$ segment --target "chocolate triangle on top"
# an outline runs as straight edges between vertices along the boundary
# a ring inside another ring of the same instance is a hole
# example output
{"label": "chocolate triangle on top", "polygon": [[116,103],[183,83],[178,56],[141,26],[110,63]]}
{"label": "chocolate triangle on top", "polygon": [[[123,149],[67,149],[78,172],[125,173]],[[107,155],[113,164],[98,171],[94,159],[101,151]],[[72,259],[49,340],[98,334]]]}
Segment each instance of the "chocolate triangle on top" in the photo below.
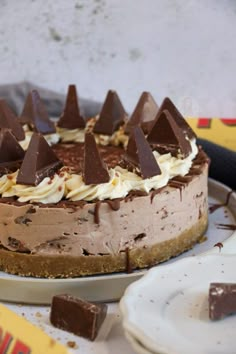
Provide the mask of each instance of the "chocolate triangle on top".
{"label": "chocolate triangle on top", "polygon": [[77,93],[76,86],[74,85],[69,85],[68,90],[66,102],[64,110],[58,122],[58,126],[62,128],[71,129],[77,129],[77,128],[81,129],[85,127],[85,121],[83,117],[81,115],[79,106]]}
{"label": "chocolate triangle on top", "polygon": [[40,98],[39,94],[36,90],[32,90],[28,95],[22,112],[20,118],[20,122],[23,124],[27,124],[31,130],[43,134],[52,134],[56,132],[56,130],[54,124],[49,118],[48,114],[43,103]]}
{"label": "chocolate triangle on top", "polygon": [[86,133],[85,136],[84,162],[83,177],[84,181],[86,185],[95,184],[99,184],[108,182],[110,178],[109,175],[107,168],[101,157],[98,149],[96,143],[95,139],[92,133]]}
{"label": "chocolate triangle on top", "polygon": [[31,140],[20,169],[17,178],[17,184],[31,185],[35,186],[39,184],[45,177],[50,177],[55,174],[58,169],[62,167],[63,163],[59,160],[52,149],[42,135],[38,133],[34,133],[31,138]]}
{"label": "chocolate triangle on top", "polygon": [[17,117],[14,113],[10,108],[5,100],[1,99],[0,100],[0,128],[5,128],[10,129],[18,141],[21,141],[25,139],[25,134],[23,129]]}
{"label": "chocolate triangle on top", "polygon": [[189,139],[195,138],[197,137],[196,135],[185,119],[174,104],[170,99],[171,98],[166,97],[163,101],[158,112],[159,114],[163,111],[165,110],[169,111],[169,112],[175,120],[177,124],[186,135]]}
{"label": "chocolate triangle on top", "polygon": [[145,137],[144,133],[140,127],[134,127],[127,146],[126,153],[124,157],[125,161],[129,164],[127,164],[128,169],[139,170],[142,178],[150,178],[157,175],[161,175],[161,170]]}
{"label": "chocolate triangle on top", "polygon": [[127,113],[126,113],[118,95],[115,91],[109,90],[106,97],[104,104],[103,104],[99,118],[96,123],[93,130],[94,133],[109,135],[112,135],[125,121],[127,117]]}
{"label": "chocolate triangle on top", "polygon": [[20,166],[24,157],[25,153],[24,151],[18,142],[10,129],[7,129],[3,128],[1,129],[0,130],[0,176],[1,176],[8,173],[15,172]]}
{"label": "chocolate triangle on top", "polygon": [[135,108],[126,125],[125,130],[126,133],[130,133],[135,126],[141,126],[142,129],[145,134],[148,134],[153,124],[158,111],[158,106],[155,101],[151,94],[148,92],[143,92]]}
{"label": "chocolate triangle on top", "polygon": [[159,113],[150,132],[147,137],[148,142],[152,145],[154,149],[161,153],[170,153],[176,157],[180,154],[184,157],[186,157],[190,154],[191,150],[191,146],[189,140],[187,140],[185,135],[173,117],[167,109]]}

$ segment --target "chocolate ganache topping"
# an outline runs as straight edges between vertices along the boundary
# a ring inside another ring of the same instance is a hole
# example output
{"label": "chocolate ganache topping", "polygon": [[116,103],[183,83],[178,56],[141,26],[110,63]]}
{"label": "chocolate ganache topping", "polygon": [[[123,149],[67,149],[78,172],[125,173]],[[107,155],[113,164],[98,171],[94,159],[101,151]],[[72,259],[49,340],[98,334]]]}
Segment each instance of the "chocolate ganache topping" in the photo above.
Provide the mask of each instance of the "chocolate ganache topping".
{"label": "chocolate ganache topping", "polygon": [[30,129],[36,132],[43,134],[51,134],[56,132],[56,130],[54,124],[49,118],[48,114],[43,103],[40,98],[39,93],[35,90],[33,90],[28,94],[23,111],[20,117],[20,122],[23,124],[27,124]]}
{"label": "chocolate ganache topping", "polygon": [[17,184],[31,185],[35,186],[39,184],[45,177],[51,177],[63,164],[57,157],[42,135],[35,132],[32,136],[28,149],[26,153],[17,177]]}
{"label": "chocolate ganache topping", "polygon": [[135,108],[126,125],[125,130],[126,133],[130,133],[135,126],[140,126],[145,134],[147,134],[150,130],[153,124],[158,111],[158,106],[155,101],[151,94],[148,92],[143,92]]}
{"label": "chocolate ganache topping", "polygon": [[99,184],[108,182],[110,178],[109,175],[107,168],[101,157],[98,149],[96,143],[95,139],[92,133],[86,133],[85,138],[84,161],[84,163],[83,178],[86,185],[95,184]]}
{"label": "chocolate ganache topping", "polygon": [[18,141],[21,141],[25,139],[25,135],[24,131],[15,114],[14,113],[7,104],[5,100],[1,99],[0,100],[0,128],[5,128],[10,129]]}
{"label": "chocolate ganache topping", "polygon": [[84,119],[81,115],[80,110],[77,93],[76,86],[74,85],[69,85],[66,102],[64,110],[59,120],[57,125],[62,128],[71,129],[75,129],[79,128],[81,129],[85,128],[85,121]]}
{"label": "chocolate ganache topping", "polygon": [[134,127],[132,133],[132,134],[129,140],[125,156],[124,157],[125,161],[129,164],[127,164],[128,169],[137,169],[141,171],[136,171],[141,174],[142,178],[150,178],[156,175],[161,174],[161,171],[156,160],[148,143],[141,128],[139,127]]}
{"label": "chocolate ganache topping", "polygon": [[160,153],[166,153],[170,152],[174,156],[176,157],[181,154],[182,157],[187,157],[191,152],[191,146],[189,140],[187,140],[184,134],[177,124],[175,120],[171,114],[166,110],[165,110],[158,113],[157,117],[153,126],[150,132],[147,137],[147,141],[152,145],[153,149],[158,151]]}
{"label": "chocolate ganache topping", "polygon": [[15,172],[20,166],[24,157],[25,153],[13,134],[12,133],[10,129],[7,129],[3,128],[1,129],[0,130],[0,176],[1,176],[10,172]]}
{"label": "chocolate ganache topping", "polygon": [[102,107],[101,112],[97,121],[94,127],[93,132],[98,134],[111,135],[124,123],[126,118],[127,118],[127,115],[118,95],[115,91],[109,90],[106,97],[105,101]]}

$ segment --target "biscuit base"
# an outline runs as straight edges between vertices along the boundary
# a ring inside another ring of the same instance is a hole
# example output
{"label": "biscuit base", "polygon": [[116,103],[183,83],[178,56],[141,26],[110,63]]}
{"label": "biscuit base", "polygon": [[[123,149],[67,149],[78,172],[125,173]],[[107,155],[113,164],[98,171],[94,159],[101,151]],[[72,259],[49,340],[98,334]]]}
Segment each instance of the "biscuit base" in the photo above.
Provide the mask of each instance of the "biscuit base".
{"label": "biscuit base", "polygon": [[15,252],[0,248],[0,270],[4,271],[8,273],[23,276],[27,276],[47,278],[67,278],[118,272],[129,272],[132,270],[149,267],[165,261],[182,253],[192,248],[196,243],[200,241],[207,227],[208,219],[208,214],[203,214],[196,224],[189,229],[172,239],[146,247],[130,249],[128,253],[122,252],[118,254],[104,255],[75,256],[65,255],[37,255]]}

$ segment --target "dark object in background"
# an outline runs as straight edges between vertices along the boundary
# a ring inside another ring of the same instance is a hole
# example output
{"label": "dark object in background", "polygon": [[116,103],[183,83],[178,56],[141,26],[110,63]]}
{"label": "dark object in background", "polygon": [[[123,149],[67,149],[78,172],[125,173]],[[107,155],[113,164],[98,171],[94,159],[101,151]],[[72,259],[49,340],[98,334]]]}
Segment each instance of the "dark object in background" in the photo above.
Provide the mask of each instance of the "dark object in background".
{"label": "dark object in background", "polygon": [[[22,110],[26,98],[29,92],[33,89],[38,90],[43,101],[47,108],[48,112],[51,117],[59,117],[63,110],[65,103],[65,96],[61,94],[34,85],[28,82],[21,82],[23,83],[4,85],[0,86],[0,98],[4,98],[15,111],[19,114]],[[198,142],[209,156],[211,160],[210,173],[210,177],[219,181],[227,185],[234,190],[236,190],[236,152],[227,149],[203,139],[198,139]],[[96,116],[100,111],[103,104],[86,99],[81,98],[80,100],[81,114],[83,114],[82,110],[83,110],[86,118]]]}
{"label": "dark object in background", "polygon": [[212,320],[218,320],[223,318],[231,314],[236,313],[236,284],[230,283],[212,283],[210,284],[209,293],[209,318]]}
{"label": "dark object in background", "polygon": [[64,295],[57,295],[53,297],[52,302],[51,308],[50,319],[51,323],[56,327],[73,333],[79,336],[89,339],[93,341],[96,337],[101,326],[106,316],[107,310],[107,305],[102,303],[98,304],[90,303],[81,299],[66,294]]}
{"label": "dark object in background", "polygon": [[[62,114],[65,104],[66,96],[62,94],[40,87],[29,82],[21,82],[16,84],[0,85],[0,98],[4,98],[15,112],[19,115],[22,111],[26,98],[29,92],[35,89],[39,92],[41,98],[47,108],[47,111],[50,117],[58,117]],[[95,116],[101,110],[102,104],[97,102],[82,98],[80,98],[81,115],[85,114],[86,119],[87,118]],[[79,89],[78,90],[78,94],[80,94]],[[67,90],[67,87],[64,88]]]}
{"label": "dark object in background", "polygon": [[209,174],[210,177],[223,183],[228,186],[234,190],[236,190],[236,152],[235,152],[203,139],[198,139],[197,141],[199,145],[201,145],[206,153],[210,158],[211,160]]}

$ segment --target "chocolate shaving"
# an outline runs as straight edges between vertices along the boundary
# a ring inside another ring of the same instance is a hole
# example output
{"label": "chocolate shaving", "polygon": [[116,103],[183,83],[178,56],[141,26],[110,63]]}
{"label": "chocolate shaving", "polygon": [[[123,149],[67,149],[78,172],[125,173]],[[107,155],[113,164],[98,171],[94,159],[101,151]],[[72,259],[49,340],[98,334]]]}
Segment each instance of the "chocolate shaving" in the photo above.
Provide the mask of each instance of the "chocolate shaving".
{"label": "chocolate shaving", "polygon": [[93,132],[99,134],[111,135],[124,123],[126,118],[127,118],[127,115],[122,104],[118,95],[115,91],[109,90],[104,103],[102,107],[101,112],[97,121],[94,127]]}
{"label": "chocolate shaving", "polygon": [[3,128],[4,129],[0,129],[0,176],[1,176],[8,173],[15,172],[20,166],[23,160],[25,153],[13,134],[12,134],[11,130]]}
{"label": "chocolate shaving", "polygon": [[84,162],[83,177],[84,181],[86,185],[95,184],[99,184],[108,182],[110,178],[109,175],[107,168],[102,159],[98,150],[95,139],[92,133],[86,133],[85,136]]}
{"label": "chocolate shaving", "polygon": [[63,164],[57,157],[42,135],[35,132],[32,136],[29,146],[22,164],[17,177],[17,184],[31,185],[35,186],[39,184],[45,177],[52,177],[55,173]]}
{"label": "chocolate shaving", "polygon": [[213,245],[215,246],[212,247],[219,247],[219,252],[221,252],[221,248],[223,248],[223,244],[220,242],[217,243]]}
{"label": "chocolate shaving", "polygon": [[161,175],[161,171],[156,160],[148,143],[145,138],[143,131],[140,127],[135,127],[133,130],[127,146],[126,155],[125,153],[124,159],[127,163],[127,167],[134,170],[138,168],[141,172],[137,171],[143,178],[150,178],[157,175]]}
{"label": "chocolate shaving", "polygon": [[147,138],[148,142],[152,145],[155,150],[162,154],[165,153],[172,153],[170,154],[177,157],[180,153],[183,157],[187,157],[191,152],[191,147],[190,143],[186,138],[182,130],[181,130],[172,116],[166,109],[158,115],[152,128]]}
{"label": "chocolate shaving", "polygon": [[62,128],[71,129],[81,129],[85,127],[85,121],[83,117],[81,115],[79,106],[77,93],[76,86],[74,85],[69,85],[66,102],[64,110],[58,122],[58,126]]}
{"label": "chocolate shaving", "polygon": [[181,130],[186,134],[189,139],[197,138],[196,134],[194,132],[182,115],[178,110],[174,104],[170,99],[171,98],[166,97],[163,101],[160,107],[158,112],[158,116],[165,110],[167,110],[173,118]]}
{"label": "chocolate shaving", "polygon": [[48,114],[43,103],[40,98],[39,94],[36,90],[32,90],[28,95],[24,106],[23,111],[20,117],[20,122],[23,124],[27,124],[30,129],[36,132],[43,134],[51,134],[56,132],[56,130],[54,124],[49,118]]}
{"label": "chocolate shaving", "polygon": [[25,139],[25,133],[20,123],[17,118],[17,117],[7,104],[5,100],[1,99],[0,100],[0,128],[5,128],[10,129],[12,133],[16,138],[19,142]]}
{"label": "chocolate shaving", "polygon": [[218,226],[217,227],[218,229],[227,230],[235,231],[236,229],[236,224],[224,224],[220,223],[216,225]]}
{"label": "chocolate shaving", "polygon": [[126,133],[130,133],[133,129],[136,126],[140,126],[145,134],[148,134],[153,124],[158,111],[158,106],[155,101],[151,94],[148,92],[143,92],[135,108],[126,125],[125,130]]}

